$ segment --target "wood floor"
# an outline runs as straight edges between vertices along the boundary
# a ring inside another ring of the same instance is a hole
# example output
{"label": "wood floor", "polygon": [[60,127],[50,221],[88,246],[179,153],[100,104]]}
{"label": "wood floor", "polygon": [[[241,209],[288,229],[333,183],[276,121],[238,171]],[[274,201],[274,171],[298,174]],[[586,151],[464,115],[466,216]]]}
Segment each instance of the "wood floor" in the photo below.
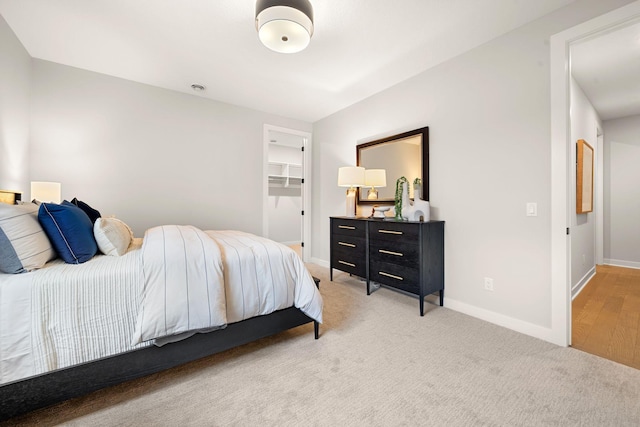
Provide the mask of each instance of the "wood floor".
{"label": "wood floor", "polygon": [[618,267],[598,265],[596,270],[596,274],[572,303],[572,347],[636,368],[640,370],[640,270]]}
{"label": "wood floor", "polygon": [[300,244],[293,244],[288,246],[293,249],[301,259],[302,257],[302,249]]}

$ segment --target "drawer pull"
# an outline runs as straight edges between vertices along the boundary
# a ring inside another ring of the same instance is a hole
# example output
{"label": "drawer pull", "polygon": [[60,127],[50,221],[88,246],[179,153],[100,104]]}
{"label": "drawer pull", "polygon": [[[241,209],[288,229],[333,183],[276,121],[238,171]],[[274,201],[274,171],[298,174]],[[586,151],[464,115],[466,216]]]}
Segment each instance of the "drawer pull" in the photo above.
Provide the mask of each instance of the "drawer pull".
{"label": "drawer pull", "polygon": [[402,257],[404,255],[401,253],[395,252],[382,249],[379,249],[379,253],[387,254],[391,255],[398,256]]}
{"label": "drawer pull", "polygon": [[345,229],[354,230],[357,228],[353,226],[338,225],[340,226],[337,228]]}
{"label": "drawer pull", "polygon": [[383,272],[379,272],[379,274],[385,276],[399,280],[405,280],[402,277],[398,276]]}
{"label": "drawer pull", "polygon": [[380,233],[391,234],[401,235],[404,233],[400,231],[388,230],[387,230],[382,229],[377,231]]}
{"label": "drawer pull", "polygon": [[338,262],[345,265],[352,267],[356,267],[356,265],[355,264],[340,260]]}
{"label": "drawer pull", "polygon": [[355,248],[356,246],[357,245],[353,244],[342,242],[338,242],[339,245]]}

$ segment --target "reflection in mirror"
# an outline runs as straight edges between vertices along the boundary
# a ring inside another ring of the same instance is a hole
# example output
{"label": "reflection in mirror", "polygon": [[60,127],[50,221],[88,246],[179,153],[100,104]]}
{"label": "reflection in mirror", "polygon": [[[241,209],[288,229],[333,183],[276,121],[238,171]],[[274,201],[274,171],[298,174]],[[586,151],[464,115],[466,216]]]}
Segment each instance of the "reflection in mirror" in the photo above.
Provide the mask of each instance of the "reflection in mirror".
{"label": "reflection in mirror", "polygon": [[[397,179],[403,176],[411,183],[417,178],[422,179],[423,189],[421,197],[427,201],[429,196],[428,187],[429,182],[428,175],[428,127],[362,144],[357,146],[357,164],[368,169],[384,169],[386,173],[386,187],[377,187],[378,197],[375,201],[368,199],[370,188],[361,188],[359,192],[359,203],[370,203],[391,202],[395,200],[395,188]],[[413,184],[409,188],[411,198],[413,198]]]}

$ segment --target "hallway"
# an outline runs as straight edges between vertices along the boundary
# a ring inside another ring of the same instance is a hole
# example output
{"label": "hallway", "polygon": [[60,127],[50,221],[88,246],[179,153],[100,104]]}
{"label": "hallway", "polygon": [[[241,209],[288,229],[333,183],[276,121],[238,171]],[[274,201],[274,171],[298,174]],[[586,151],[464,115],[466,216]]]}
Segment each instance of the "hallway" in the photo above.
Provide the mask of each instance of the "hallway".
{"label": "hallway", "polygon": [[635,269],[602,265],[597,265],[596,274],[577,297],[572,301],[572,347],[640,370],[640,269]]}

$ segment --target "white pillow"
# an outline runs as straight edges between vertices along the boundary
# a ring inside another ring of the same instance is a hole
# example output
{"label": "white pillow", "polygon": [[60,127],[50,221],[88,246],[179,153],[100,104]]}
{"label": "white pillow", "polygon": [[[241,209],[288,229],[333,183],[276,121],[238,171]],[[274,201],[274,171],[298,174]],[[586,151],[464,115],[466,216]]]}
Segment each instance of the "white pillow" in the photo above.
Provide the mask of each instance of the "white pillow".
{"label": "white pillow", "polygon": [[129,226],[119,219],[113,218],[106,218],[98,218],[94,224],[93,230],[95,239],[100,250],[103,254],[111,256],[120,256],[126,253],[129,246],[133,238],[133,233]]}
{"label": "white pillow", "polygon": [[4,273],[20,273],[37,269],[43,267],[46,262],[54,258],[56,254],[47,236],[38,221],[37,216],[39,207],[35,204],[11,205],[0,203],[0,271]]}

